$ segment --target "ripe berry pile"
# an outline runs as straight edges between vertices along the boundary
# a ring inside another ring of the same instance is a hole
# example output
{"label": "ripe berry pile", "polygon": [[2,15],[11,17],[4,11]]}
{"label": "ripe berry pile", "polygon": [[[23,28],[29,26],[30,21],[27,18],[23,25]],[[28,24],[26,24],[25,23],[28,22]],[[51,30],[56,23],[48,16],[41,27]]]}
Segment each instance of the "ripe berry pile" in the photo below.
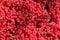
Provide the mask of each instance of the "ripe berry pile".
{"label": "ripe berry pile", "polygon": [[0,40],[60,40],[60,0],[0,0]]}

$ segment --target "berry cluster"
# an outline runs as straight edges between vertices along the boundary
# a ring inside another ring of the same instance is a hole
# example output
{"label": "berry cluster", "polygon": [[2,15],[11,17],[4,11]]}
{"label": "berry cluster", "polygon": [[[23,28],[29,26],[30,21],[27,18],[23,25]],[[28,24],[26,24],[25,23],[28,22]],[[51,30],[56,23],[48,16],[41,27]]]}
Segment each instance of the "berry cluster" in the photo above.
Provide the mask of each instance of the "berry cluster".
{"label": "berry cluster", "polygon": [[60,40],[60,0],[0,0],[0,40]]}

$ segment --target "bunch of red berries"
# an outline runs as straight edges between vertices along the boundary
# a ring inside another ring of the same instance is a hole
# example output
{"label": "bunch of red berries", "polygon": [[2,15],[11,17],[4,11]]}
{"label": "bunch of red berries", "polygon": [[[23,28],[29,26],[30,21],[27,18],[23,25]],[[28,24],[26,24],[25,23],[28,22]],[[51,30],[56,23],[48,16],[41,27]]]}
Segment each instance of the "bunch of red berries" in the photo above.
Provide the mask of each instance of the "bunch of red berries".
{"label": "bunch of red berries", "polygon": [[60,0],[0,0],[0,40],[60,40]]}

